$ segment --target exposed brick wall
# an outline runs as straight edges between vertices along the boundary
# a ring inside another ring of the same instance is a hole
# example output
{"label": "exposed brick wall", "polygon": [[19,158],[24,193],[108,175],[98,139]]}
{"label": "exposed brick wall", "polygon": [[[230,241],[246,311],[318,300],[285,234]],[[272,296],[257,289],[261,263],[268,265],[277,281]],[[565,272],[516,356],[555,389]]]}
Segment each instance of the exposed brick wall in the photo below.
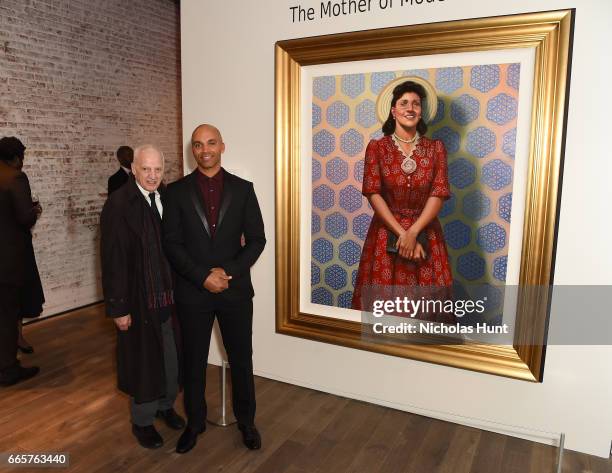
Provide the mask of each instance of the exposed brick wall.
{"label": "exposed brick wall", "polygon": [[27,146],[25,166],[33,192],[39,196],[44,212],[34,231],[34,245],[46,295],[45,315],[49,315],[101,299],[99,260],[99,214],[106,197],[106,179],[119,168],[113,152],[121,145],[135,146],[144,142],[154,142],[164,150],[167,162],[166,182],[172,181],[182,175],[180,76],[180,40],[179,7],[173,0],[1,0],[0,8],[0,136],[18,136]]}

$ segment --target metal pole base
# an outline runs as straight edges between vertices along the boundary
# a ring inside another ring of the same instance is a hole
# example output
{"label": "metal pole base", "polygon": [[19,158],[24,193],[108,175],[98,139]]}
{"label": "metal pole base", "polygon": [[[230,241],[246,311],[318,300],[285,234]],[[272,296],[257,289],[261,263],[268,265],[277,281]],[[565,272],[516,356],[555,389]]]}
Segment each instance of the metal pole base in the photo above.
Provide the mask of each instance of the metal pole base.
{"label": "metal pole base", "polygon": [[226,375],[229,364],[225,359],[220,367],[221,407],[221,411],[219,416],[213,418],[214,420],[207,418],[208,422],[214,425],[225,427],[237,422],[233,414],[228,413],[227,408],[227,377]]}
{"label": "metal pole base", "polygon": [[564,448],[565,434],[561,432],[559,440],[559,451],[557,461],[557,467],[556,471],[557,473],[561,473],[562,472],[563,460]]}

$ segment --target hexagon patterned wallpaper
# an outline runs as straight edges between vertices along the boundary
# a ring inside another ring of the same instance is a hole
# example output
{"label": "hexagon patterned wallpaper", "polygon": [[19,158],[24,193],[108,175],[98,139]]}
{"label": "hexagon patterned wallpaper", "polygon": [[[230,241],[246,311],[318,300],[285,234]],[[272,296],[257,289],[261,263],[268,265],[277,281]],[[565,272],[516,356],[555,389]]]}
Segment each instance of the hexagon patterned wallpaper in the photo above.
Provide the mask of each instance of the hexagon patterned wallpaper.
{"label": "hexagon patterned wallpaper", "polygon": [[450,255],[456,297],[486,297],[492,307],[501,307],[501,292],[497,287],[505,285],[511,209],[520,69],[520,64],[493,64],[484,65],[316,77],[313,82],[312,125],[312,208],[311,299],[312,303],[349,308],[362,247],[372,216],[372,209],[361,193],[365,148],[369,140],[383,136],[374,110],[377,96],[387,83],[397,77],[415,75],[429,80],[438,92],[438,113],[429,125],[428,135],[444,142],[448,153],[449,175],[452,195],[439,214]]}

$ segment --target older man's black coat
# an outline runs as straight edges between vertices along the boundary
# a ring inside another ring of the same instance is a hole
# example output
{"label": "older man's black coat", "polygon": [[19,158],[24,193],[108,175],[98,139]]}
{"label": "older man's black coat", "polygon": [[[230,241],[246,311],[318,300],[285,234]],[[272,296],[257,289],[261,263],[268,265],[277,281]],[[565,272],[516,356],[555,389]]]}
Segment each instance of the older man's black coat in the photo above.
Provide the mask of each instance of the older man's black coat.
{"label": "older man's black coat", "polygon": [[134,397],[137,402],[146,402],[161,398],[165,393],[165,385],[162,338],[160,324],[155,315],[147,309],[144,284],[143,236],[143,217],[150,207],[131,176],[129,181],[109,197],[104,206],[101,216],[101,238],[102,280],[107,316],[115,318],[131,314],[131,327],[126,331],[117,331],[117,363],[118,389]]}

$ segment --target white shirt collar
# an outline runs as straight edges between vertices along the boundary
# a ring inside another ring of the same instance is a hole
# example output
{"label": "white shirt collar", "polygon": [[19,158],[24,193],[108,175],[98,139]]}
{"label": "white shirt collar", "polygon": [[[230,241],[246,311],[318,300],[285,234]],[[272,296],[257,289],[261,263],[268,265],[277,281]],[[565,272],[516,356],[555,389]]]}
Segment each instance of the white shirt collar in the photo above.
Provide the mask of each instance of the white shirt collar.
{"label": "white shirt collar", "polygon": [[[150,204],[150,200],[149,195],[151,193],[139,185],[141,184],[139,184],[136,180],[136,184],[138,188],[143,195],[147,200]],[[155,191],[156,197],[157,197],[161,196],[160,195],[158,190]]]}
{"label": "white shirt collar", "polygon": [[123,167],[125,166],[120,166],[128,175],[131,174],[131,169],[129,168]]}

